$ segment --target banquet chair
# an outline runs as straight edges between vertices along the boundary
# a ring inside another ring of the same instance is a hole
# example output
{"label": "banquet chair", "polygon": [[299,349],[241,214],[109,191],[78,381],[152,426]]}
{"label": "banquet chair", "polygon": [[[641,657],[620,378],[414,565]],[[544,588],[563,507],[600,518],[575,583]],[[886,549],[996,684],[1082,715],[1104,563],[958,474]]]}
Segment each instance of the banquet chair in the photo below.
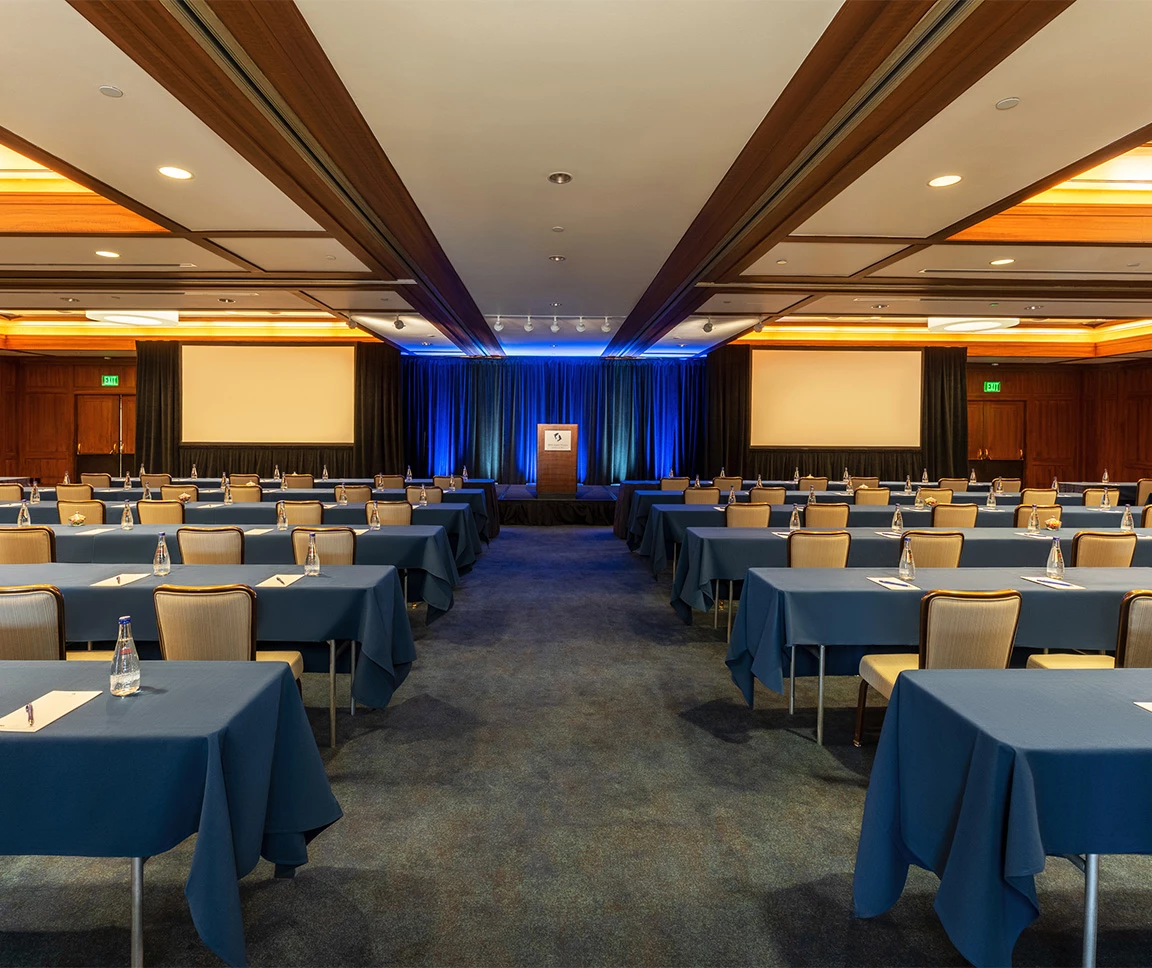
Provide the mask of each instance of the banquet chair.
{"label": "banquet chair", "polygon": [[1146,528],[1152,526],[1152,505],[1144,507],[1141,517],[1141,527]]}
{"label": "banquet chair", "polygon": [[852,535],[846,531],[817,532],[802,530],[790,531],[787,541],[787,562],[789,568],[846,568]]}
{"label": "banquet chair", "polygon": [[919,568],[955,568],[959,567],[965,536],[959,531],[931,531],[909,530],[904,532],[903,538],[910,542],[915,566]]}
{"label": "banquet chair", "polygon": [[850,506],[846,503],[821,503],[803,505],[804,525],[808,529],[818,528],[841,529],[847,526],[850,514]]}
{"label": "banquet chair", "polygon": [[432,480],[433,486],[441,488],[443,490],[449,490],[450,488],[462,486],[462,479],[458,478],[454,475],[436,476],[434,475]]}
{"label": "banquet chair", "polygon": [[411,525],[413,509],[412,505],[406,501],[379,501],[366,504],[366,520],[370,523],[373,506],[377,510],[378,518],[382,526],[398,526]]}
{"label": "banquet chair", "polygon": [[140,479],[141,487],[146,487],[157,489],[161,487],[172,483],[171,475],[166,473],[151,473],[141,475]]}
{"label": "banquet chair", "polygon": [[139,523],[143,525],[174,524],[183,524],[185,519],[183,502],[177,501],[156,500],[150,501],[137,501],[136,507]]}
{"label": "banquet chair", "polygon": [[312,474],[294,473],[285,473],[281,479],[285,489],[310,489],[315,485]]}
{"label": "banquet chair", "polygon": [[420,500],[422,487],[428,504],[442,503],[443,497],[443,490],[435,485],[410,485],[406,487],[406,499],[411,503],[418,504]]}
{"label": "banquet chair", "polygon": [[323,516],[323,504],[317,500],[309,501],[279,501],[278,506],[283,505],[288,525],[321,525]]}
{"label": "banquet chair", "polygon": [[0,485],[0,501],[9,502],[14,502],[24,500],[24,489],[23,485],[16,483],[5,483]]}
{"label": "banquet chair", "polygon": [[690,482],[688,477],[667,477],[661,479],[659,489],[663,491],[683,491],[687,489]]}
{"label": "banquet chair", "polygon": [[722,494],[726,496],[729,490],[734,489],[739,492],[743,487],[743,481],[742,477],[734,475],[728,475],[721,477],[716,477],[712,482],[712,486],[720,489]]}
{"label": "banquet chair", "polygon": [[1026,505],[1047,505],[1049,506],[1057,504],[1057,490],[1049,488],[1024,488],[1020,493],[1019,504]]}
{"label": "banquet chair", "polygon": [[80,483],[90,485],[95,488],[112,488],[112,478],[109,473],[80,473]]}
{"label": "banquet chair", "polygon": [[854,502],[858,505],[888,505],[890,498],[890,489],[886,487],[876,487],[868,486],[856,489],[854,495]]}
{"label": "banquet chair", "polygon": [[1078,531],[1073,538],[1070,566],[1077,567],[1114,567],[1125,568],[1131,566],[1137,544],[1137,535],[1130,532],[1126,533],[1118,531]]}
{"label": "banquet chair", "polygon": [[260,475],[252,473],[229,474],[229,483],[234,487],[240,485],[246,485],[250,484],[259,485],[261,480]]}
{"label": "banquet chair", "polygon": [[851,476],[849,480],[849,485],[850,489],[854,490],[861,487],[865,487],[871,489],[879,488],[880,484],[879,477]]}
{"label": "banquet chair", "polygon": [[1011,655],[1019,619],[1022,597],[1017,590],[981,591],[957,591],[933,590],[921,599],[919,649],[917,654],[867,654],[860,661],[860,683],[853,746],[862,746],[868,688],[872,687],[888,700],[902,671],[917,669],[1006,669]]}
{"label": "banquet chair", "polygon": [[403,475],[384,475],[382,474],[377,476],[374,482],[377,489],[382,489],[401,490],[405,488],[405,481]]}
{"label": "banquet chair", "polygon": [[923,501],[934,500],[939,504],[952,504],[953,490],[941,487],[933,488],[922,487],[919,490]]}
{"label": "banquet chair", "polygon": [[258,484],[238,484],[230,486],[230,492],[234,503],[262,503],[263,495],[262,487]]}
{"label": "banquet chair", "polygon": [[57,501],[89,501],[93,500],[93,487],[89,484],[57,484],[56,489]]}
{"label": "banquet chair", "polygon": [[0,529],[0,564],[28,564],[51,563],[56,561],[56,535],[50,527],[40,526]]}
{"label": "banquet chair", "polygon": [[978,504],[955,504],[945,503],[936,505],[932,510],[932,527],[958,528],[975,528],[978,514]]}
{"label": "banquet chair", "polygon": [[749,502],[754,504],[763,503],[774,505],[783,505],[787,503],[787,491],[785,487],[779,486],[772,486],[768,487],[752,487],[749,492]]}
{"label": "banquet chair", "polygon": [[0,660],[66,660],[64,600],[59,589],[51,585],[27,585],[0,588]]}
{"label": "banquet chair", "polygon": [[743,528],[767,528],[769,523],[771,505],[764,503],[738,503],[725,506],[725,526]]}
{"label": "banquet chair", "polygon": [[161,500],[166,501],[177,501],[181,499],[182,495],[187,494],[190,501],[195,502],[199,500],[199,491],[197,485],[185,484],[168,484],[160,487]]}
{"label": "banquet chair", "polygon": [[809,490],[824,491],[828,489],[829,477],[818,477],[809,475],[800,478],[796,488],[806,494]]}
{"label": "banquet chair", "polygon": [[689,488],[684,491],[684,503],[687,505],[718,505],[720,502],[720,489],[716,487],[701,487],[699,488]]}
{"label": "banquet chair", "polygon": [[235,565],[244,564],[244,533],[241,528],[233,526],[220,527],[182,527],[175,532],[182,563],[192,565],[218,564],[227,565]]}
{"label": "banquet chair", "polygon": [[[1062,506],[1057,504],[1036,506],[1040,527],[1044,529],[1048,520],[1054,518],[1058,521],[1062,521]],[[1026,527],[1033,505],[1020,504],[1015,508],[1014,517],[1014,526],[1018,528]]]}
{"label": "banquet chair", "polygon": [[1088,487],[1083,492],[1083,506],[1088,507],[1100,507],[1102,503],[1105,492],[1107,492],[1109,502],[1112,507],[1116,507],[1119,501],[1119,489],[1110,487]]}
{"label": "banquet chair", "polygon": [[104,502],[96,500],[71,500],[67,501],[58,501],[57,507],[60,524],[69,524],[69,518],[74,514],[79,513],[85,515],[85,524],[102,524],[106,523]]}
{"label": "banquet chair", "polygon": [[1067,653],[1034,654],[1027,660],[1027,668],[1056,669],[1143,668],[1152,668],[1152,590],[1134,590],[1127,593],[1122,600],[1119,613],[1119,628],[1115,655]]}
{"label": "banquet chair", "polygon": [[333,527],[295,527],[290,534],[295,563],[302,566],[305,562],[311,536],[315,534],[317,554],[322,567],[326,565],[351,565],[355,563],[356,532],[350,527],[337,526]]}
{"label": "banquet chair", "polygon": [[1001,491],[1005,493],[1018,493],[1021,489],[1022,479],[998,477],[993,479],[991,486],[993,490]]}
{"label": "banquet chair", "polygon": [[[347,499],[350,503],[366,503],[372,500],[372,488],[368,485],[358,485],[344,485]],[[338,500],[340,484],[334,488],[334,498]]]}
{"label": "banquet chair", "polygon": [[960,477],[942,477],[938,482],[938,487],[950,489],[955,492],[964,492],[968,491],[969,479]]}
{"label": "banquet chair", "polygon": [[1135,504],[1141,506],[1147,504],[1152,494],[1152,478],[1142,478],[1137,481],[1137,494]]}

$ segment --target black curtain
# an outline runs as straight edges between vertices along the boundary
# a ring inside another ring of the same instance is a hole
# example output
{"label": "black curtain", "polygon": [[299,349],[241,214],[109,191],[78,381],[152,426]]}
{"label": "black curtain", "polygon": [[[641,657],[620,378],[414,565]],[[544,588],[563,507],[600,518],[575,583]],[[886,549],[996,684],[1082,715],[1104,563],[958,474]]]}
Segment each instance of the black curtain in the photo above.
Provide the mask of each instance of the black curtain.
{"label": "black curtain", "polygon": [[401,352],[387,343],[357,343],[355,350],[355,431],[352,462],[355,476],[369,477],[379,473],[398,473],[401,469],[403,458],[404,430],[401,379]]}
{"label": "black curtain", "polygon": [[[180,344],[176,341],[136,341],[137,372],[136,379],[136,460],[150,472],[175,474],[179,461],[181,422],[180,371]],[[131,468],[133,474],[138,468]]]}
{"label": "black curtain", "polygon": [[968,477],[967,445],[968,441],[968,426],[966,367],[966,347],[926,348],[923,352],[923,379],[921,417],[921,438],[925,461],[930,477]]}

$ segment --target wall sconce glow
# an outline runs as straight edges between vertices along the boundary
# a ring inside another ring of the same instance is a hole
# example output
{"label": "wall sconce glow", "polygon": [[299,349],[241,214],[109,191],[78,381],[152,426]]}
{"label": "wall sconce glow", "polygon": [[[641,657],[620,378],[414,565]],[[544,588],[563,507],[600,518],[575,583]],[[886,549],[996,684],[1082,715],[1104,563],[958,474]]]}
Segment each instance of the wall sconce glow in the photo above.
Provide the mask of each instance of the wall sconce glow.
{"label": "wall sconce glow", "polygon": [[990,261],[989,265],[996,266],[1001,266],[1006,265],[1013,264],[1015,260],[1011,258],[1001,258]]}
{"label": "wall sconce glow", "polygon": [[962,181],[962,176],[954,174],[947,174],[932,178],[927,182],[928,186],[933,188],[948,187],[956,184]]}
{"label": "wall sconce glow", "polygon": [[928,317],[927,324],[929,331],[934,332],[969,333],[984,333],[1005,330],[1018,326],[1020,322],[1019,318],[1007,317]]}
{"label": "wall sconce glow", "polygon": [[175,311],[127,311],[123,310],[105,311],[88,310],[85,315],[88,319],[97,322],[127,325],[150,326],[160,326],[175,325],[179,320],[179,313]]}
{"label": "wall sconce glow", "polygon": [[111,259],[115,259],[120,257],[120,254],[114,251],[108,250],[97,250],[94,254],[99,257]]}
{"label": "wall sconce glow", "polygon": [[176,166],[162,166],[158,168],[159,173],[169,178],[177,180],[191,180],[194,176],[190,171]]}

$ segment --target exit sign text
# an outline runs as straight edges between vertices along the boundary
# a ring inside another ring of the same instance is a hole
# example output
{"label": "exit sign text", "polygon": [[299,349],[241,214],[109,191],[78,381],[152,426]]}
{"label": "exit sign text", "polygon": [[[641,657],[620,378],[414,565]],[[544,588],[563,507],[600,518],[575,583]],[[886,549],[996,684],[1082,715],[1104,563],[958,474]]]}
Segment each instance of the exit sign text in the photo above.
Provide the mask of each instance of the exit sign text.
{"label": "exit sign text", "polygon": [[984,392],[989,393],[999,393],[1001,390],[1001,385],[1000,381],[985,381],[983,385]]}
{"label": "exit sign text", "polygon": [[[102,386],[107,387],[117,387],[119,384],[119,375],[112,374],[114,375],[102,375]],[[986,390],[989,384],[985,384]]]}

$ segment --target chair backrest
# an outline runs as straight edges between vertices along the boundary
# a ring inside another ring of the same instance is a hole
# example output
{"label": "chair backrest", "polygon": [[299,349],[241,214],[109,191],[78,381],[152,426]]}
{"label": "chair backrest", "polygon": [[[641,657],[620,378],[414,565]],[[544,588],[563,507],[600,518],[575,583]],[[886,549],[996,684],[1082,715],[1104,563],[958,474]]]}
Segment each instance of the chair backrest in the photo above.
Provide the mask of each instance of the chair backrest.
{"label": "chair backrest", "polygon": [[1144,507],[1141,518],[1141,522],[1140,526],[1145,528],[1150,526],[1150,518],[1152,518],[1152,505]]}
{"label": "chair backrest", "polygon": [[282,480],[285,488],[290,489],[305,489],[314,487],[313,475],[309,474],[295,473],[284,473]]}
{"label": "chair backrest", "polygon": [[[1036,506],[1040,528],[1045,528],[1048,520],[1054,518],[1058,521],[1062,521],[1062,506],[1057,504]],[[1022,504],[1015,507],[1014,527],[1026,527],[1033,506]]]}
{"label": "chair backrest", "polygon": [[356,533],[351,527],[330,527],[326,528],[294,528],[291,533],[291,537],[294,559],[297,565],[303,565],[307,554],[310,536],[315,534],[317,553],[322,565],[350,565],[355,563]]}
{"label": "chair backrest", "polygon": [[78,484],[60,484],[56,485],[56,493],[58,501],[89,501],[93,499],[93,488],[91,484],[83,483]]}
{"label": "chair backrest", "polygon": [[750,528],[768,528],[771,509],[770,504],[735,503],[726,506],[725,515],[725,525],[729,527]]}
{"label": "chair backrest", "polygon": [[[443,490],[435,485],[430,486],[423,486],[425,497],[427,503],[441,503],[443,498]],[[406,497],[408,501],[414,504],[420,503],[422,485],[410,485],[406,487]]]}
{"label": "chair backrest", "polygon": [[954,504],[946,503],[936,505],[932,511],[932,527],[963,528],[975,527],[978,514],[978,504]]}
{"label": "chair backrest", "polygon": [[743,486],[743,481],[742,477],[734,475],[728,475],[721,477],[716,477],[712,482],[712,486],[720,489],[722,493],[726,495],[730,489],[741,490]]}
{"label": "chair backrest", "polygon": [[942,478],[938,482],[938,487],[950,489],[954,492],[966,492],[970,481],[966,478],[958,477]]}
{"label": "chair backrest", "polygon": [[828,489],[829,478],[807,475],[800,478],[796,488],[806,493],[808,490],[824,491]]}
{"label": "chair backrest", "polygon": [[878,488],[880,485],[879,477],[851,476],[849,480],[849,486],[854,490],[859,487]]}
{"label": "chair backrest", "polygon": [[948,504],[952,503],[953,491],[948,488],[938,488],[920,488],[920,494],[924,501],[934,500],[939,504]]}
{"label": "chair backrest", "polygon": [[282,501],[277,503],[284,506],[287,521],[288,525],[318,525],[322,523],[323,515],[323,503],[315,499],[310,501]]}
{"label": "chair backrest", "polygon": [[198,660],[203,661],[256,660],[256,592],[247,585],[188,587],[164,584],[154,588],[153,597],[162,658],[166,660]]}
{"label": "chair backrest", "polygon": [[992,480],[992,489],[1009,493],[1018,493],[1021,489],[1022,479],[1014,478],[997,477]]}
{"label": "chair backrest", "polygon": [[166,473],[147,473],[140,476],[141,487],[147,486],[151,488],[159,488],[172,482],[171,474]]}
{"label": "chair backrest", "polygon": [[28,585],[11,587],[0,587],[0,660],[62,660],[66,659],[64,599],[58,588],[50,585]]}
{"label": "chair backrest", "polygon": [[180,500],[182,496],[186,494],[188,496],[188,500],[194,502],[199,500],[199,493],[197,485],[185,484],[171,484],[161,486],[160,491],[162,500],[167,501]]}
{"label": "chair backrest", "polygon": [[684,504],[706,504],[717,505],[720,501],[720,489],[717,487],[702,487],[698,488],[689,488],[684,491]]}
{"label": "chair backrest", "polygon": [[0,528],[0,564],[31,564],[56,562],[56,548],[55,533],[51,528],[42,526],[31,526],[18,528]]}
{"label": "chair backrest", "polygon": [[1021,594],[1015,590],[985,591],[957,591],[933,590],[921,599],[919,668],[952,669],[1007,668],[1013,646],[1020,614]]}
{"label": "chair backrest", "polygon": [[1137,534],[1114,531],[1079,531],[1073,536],[1071,563],[1072,567],[1130,567],[1137,544]]}
{"label": "chair backrest", "polygon": [[462,479],[451,475],[440,476],[434,475],[432,481],[434,486],[446,490],[452,487],[462,487]]}
{"label": "chair backrest", "polygon": [[888,505],[890,498],[890,489],[886,487],[873,487],[869,486],[859,488],[855,490],[854,497],[855,504],[860,505]]}
{"label": "chair backrest", "polygon": [[7,502],[16,501],[20,501],[24,499],[24,490],[23,485],[16,483],[4,483],[0,485],[0,500]]}
{"label": "chair backrest", "polygon": [[1024,505],[1031,505],[1031,504],[1051,506],[1057,504],[1057,490],[1049,488],[1024,488],[1020,493],[1020,503]]}
{"label": "chair backrest", "polygon": [[413,506],[406,501],[379,501],[372,504],[366,504],[366,518],[370,523],[373,506],[377,509],[378,518],[382,526],[397,526],[410,525],[412,521]]}
{"label": "chair backrest", "polygon": [[185,519],[184,513],[185,509],[184,504],[175,500],[162,500],[144,501],[137,501],[136,508],[139,522],[146,525],[159,524],[183,524]]}
{"label": "chair backrest", "polygon": [[1152,496],[1152,478],[1142,478],[1137,481],[1137,495],[1135,503],[1138,505],[1143,505],[1147,504],[1150,496]]}
{"label": "chair backrest", "polygon": [[1152,590],[1134,590],[1127,593],[1121,603],[1116,659],[1116,668],[1152,668]]}
{"label": "chair backrest", "polygon": [[1083,495],[1083,505],[1089,507],[1099,507],[1102,503],[1105,492],[1107,492],[1109,503],[1114,507],[1119,503],[1119,489],[1110,487],[1089,487],[1084,490]]}
{"label": "chair backrest", "polygon": [[380,489],[388,489],[399,490],[405,488],[405,481],[403,475],[378,475],[374,483]]}
{"label": "chair backrest", "polygon": [[105,505],[103,501],[89,500],[69,500],[65,501],[58,501],[57,506],[60,524],[69,524],[69,518],[74,514],[78,513],[84,515],[86,524],[104,524],[106,520],[105,515]]}
{"label": "chair backrest", "polygon": [[938,531],[910,530],[903,536],[910,541],[915,565],[920,568],[955,568],[959,567],[964,542],[964,534],[956,531]]}
{"label": "chair backrest", "polygon": [[230,486],[230,492],[234,503],[258,503],[262,502],[263,494],[262,487],[258,484],[240,484]]}
{"label": "chair backrest", "polygon": [[[372,500],[372,488],[368,485],[345,485],[345,492],[347,499],[350,503],[366,503]],[[334,497],[338,499],[339,493],[339,484],[334,489]]]}
{"label": "chair backrest", "polygon": [[229,481],[232,486],[252,484],[259,485],[261,479],[259,474],[253,473],[238,473],[229,475]]}
{"label": "chair backrest", "polygon": [[815,532],[802,530],[789,532],[787,558],[789,567],[804,568],[846,568],[852,535],[846,531]]}
{"label": "chair backrest", "polygon": [[843,528],[847,526],[850,514],[850,506],[846,503],[816,503],[803,506],[804,522],[805,528]]}
{"label": "chair backrest", "polygon": [[90,485],[94,488],[112,488],[112,479],[110,474],[104,473],[93,473],[82,473],[80,476],[80,483]]}
{"label": "chair backrest", "polygon": [[690,481],[688,477],[668,477],[661,479],[659,489],[663,491],[683,491],[688,488]]}
{"label": "chair backrest", "polygon": [[192,565],[211,564],[244,564],[244,532],[240,527],[227,526],[223,527],[181,527],[176,532],[178,546],[183,563]]}
{"label": "chair backrest", "polygon": [[749,503],[764,503],[772,505],[783,505],[787,503],[787,491],[785,487],[780,486],[754,487],[749,490]]}

